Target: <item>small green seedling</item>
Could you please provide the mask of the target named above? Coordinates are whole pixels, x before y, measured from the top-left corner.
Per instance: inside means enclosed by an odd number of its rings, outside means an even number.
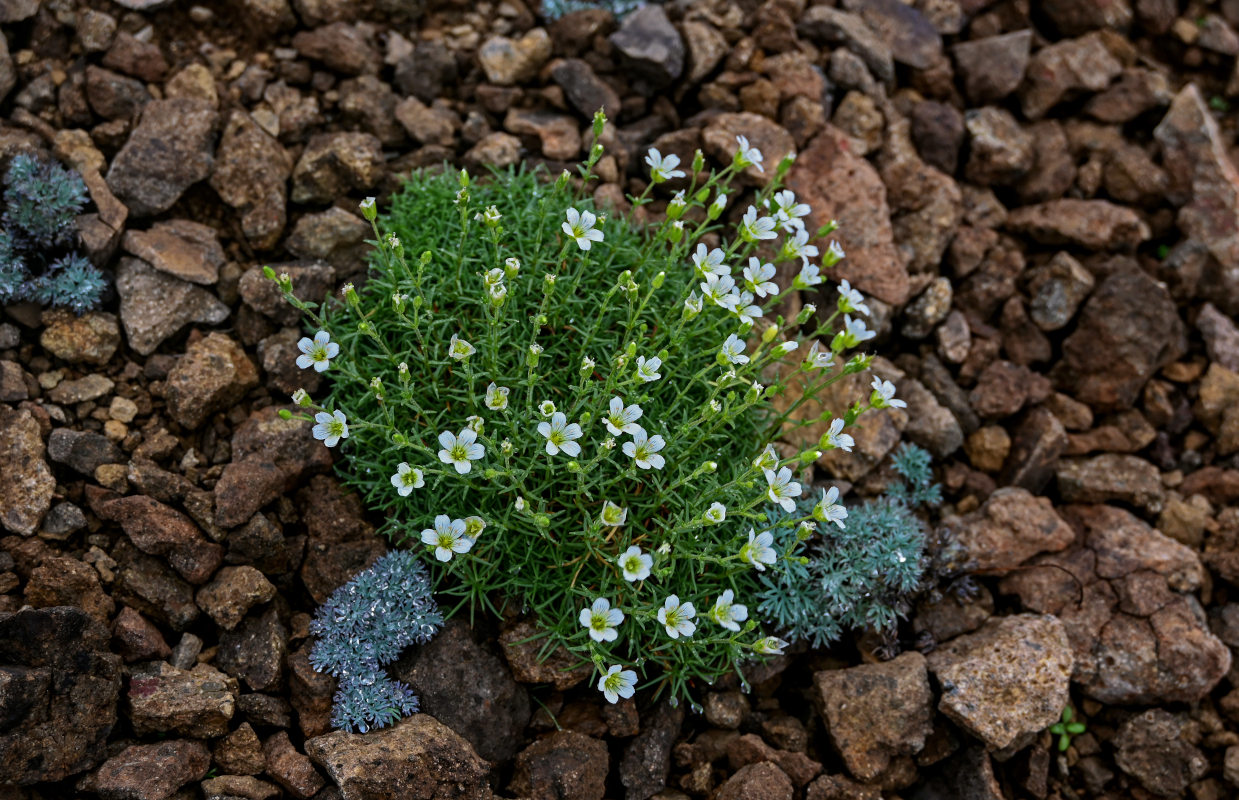
[[[1058,750],[1063,753],[1070,747],[1073,737],[1084,733],[1087,729],[1083,722],[1073,721],[1074,713],[1071,707],[1067,706],[1062,710],[1061,721],[1050,726],[1049,731],[1053,734],[1058,736]]]

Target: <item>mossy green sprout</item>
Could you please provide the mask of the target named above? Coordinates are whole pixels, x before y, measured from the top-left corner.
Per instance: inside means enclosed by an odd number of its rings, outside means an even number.
[[[315,308],[293,297],[289,278],[268,272],[313,326],[340,347],[324,371],[331,391],[317,402],[298,392],[299,418],[316,420],[315,436],[342,449],[341,472],[386,519],[385,534],[424,553],[448,615],[509,607],[537,619],[546,655],[559,645],[596,667],[597,686],[609,700],[630,696],[637,682],[677,701],[749,659],[776,653],[784,646],[746,612],[756,599],[758,573],[779,566],[793,547],[775,553],[759,535],[768,502],[791,502],[803,492],[795,475],[836,441],[803,442],[802,428],[832,419],[830,412],[800,420],[794,414],[834,381],[869,368],[870,356],[843,354],[874,335],[853,315],[858,294],[841,295],[836,310],[818,315],[811,305],[789,321],[774,312],[791,293],[822,283],[820,272],[844,256],[833,242],[821,256],[802,220],[809,209],[779,187],[794,159],[771,164],[741,136],[731,164],[708,173],[698,152],[686,182],[657,221],[643,228],[582,198],[603,149],[597,142],[606,119],[598,115],[594,144],[575,184],[566,172],[554,181],[524,169],[497,171],[480,181],[467,173],[414,173],[381,219],[371,198],[361,208],[374,230],[372,269],[363,288],[344,287],[342,297]],[[729,185],[737,173],[757,164],[773,179],[734,221],[724,221]],[[900,403],[881,382],[839,416],[842,429],[867,410]],[[655,185],[676,175],[680,160],[651,151],[652,182],[633,205],[649,204]],[[769,402],[796,380],[804,397],[780,413]],[[780,261],[800,272],[781,288],[772,279]],[[785,526],[815,525],[812,512],[789,516]],[[777,438],[790,445],[782,454],[771,445]]]
[[[1069,705],[1063,708],[1060,720],[1049,727],[1049,732],[1058,737],[1057,747],[1060,752],[1066,752],[1071,745],[1073,737],[1085,733],[1087,729],[1085,723],[1081,721],[1075,721],[1073,709]]]

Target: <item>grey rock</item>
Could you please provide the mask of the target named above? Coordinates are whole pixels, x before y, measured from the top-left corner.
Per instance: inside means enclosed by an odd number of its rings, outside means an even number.
[[[273,281],[266,278],[260,266],[254,266],[243,273],[238,284],[240,296],[247,306],[283,325],[297,325],[301,320],[300,312],[288,303]],[[336,276],[335,270],[326,263],[312,261],[274,264],[272,268],[277,274],[288,274],[292,282],[292,292],[298,299],[314,304],[320,303],[332,289]],[[310,237],[307,232],[306,238],[299,240],[298,246],[316,247],[327,242]]]
[[[126,257],[121,259],[117,272],[116,284],[120,299],[120,316],[131,348],[140,355],[149,355],[165,340],[190,323],[220,324],[229,316],[229,308],[216,297],[202,288],[160,272],[139,259]]]
[[[48,440],[48,457],[55,462],[65,464],[83,475],[93,476],[96,469],[101,465],[123,463],[127,460],[123,452],[116,444],[100,434],[89,431],[80,431],[63,428],[53,430]]]
[[[666,788],[671,764],[671,750],[680,733],[685,713],[682,706],[673,707],[662,701],[652,710],[643,715],[641,730],[628,744],[620,761],[619,772],[621,782],[625,788],[627,800],[644,800]]]
[[[1001,35],[961,42],[953,46],[951,51],[955,60],[957,71],[962,78],[965,92],[973,105],[983,105],[1001,100],[1017,89],[1023,79],[1029,60],[1032,36],[1032,30],[1023,30]]]
[[[221,634],[218,653],[215,662],[220,669],[241,681],[253,691],[275,691],[282,688],[285,659],[288,653],[288,631],[280,621],[275,608],[268,608],[262,615],[246,617],[236,629]],[[275,588],[268,583],[272,593]]]
[[[1208,772],[1209,764],[1204,754],[1190,742],[1186,729],[1194,725],[1185,715],[1173,714],[1162,709],[1152,709],[1127,720],[1118,730],[1114,738],[1116,748],[1115,761],[1123,772],[1140,783],[1145,789],[1160,797],[1174,797],[1182,795],[1190,785],[1203,777]]]
[[[631,72],[634,88],[644,94],[649,95],[667,86],[680,77],[684,70],[685,54],[684,42],[660,5],[647,5],[630,14],[623,19],[618,30],[609,37],[622,64]]]
[[[213,164],[215,132],[218,124],[218,112],[206,101],[186,98],[151,101],[144,106],[138,124],[125,144],[112,161],[107,177],[108,186],[136,217],[153,216],[170,208],[188,187],[209,175]]]
[[[890,46],[857,15],[825,5],[814,5],[805,12],[798,23],[798,31],[802,36],[828,44],[841,44],[861,59],[877,79],[887,84],[893,82],[895,76],[893,58]]]

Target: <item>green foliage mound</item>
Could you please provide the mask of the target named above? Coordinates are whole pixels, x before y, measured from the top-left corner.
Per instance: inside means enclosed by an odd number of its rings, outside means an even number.
[[[811,305],[791,321],[772,314],[786,295],[823,282],[819,270],[843,258],[836,244],[820,255],[813,236],[802,224],[808,208],[778,186],[793,160],[770,166],[741,136],[733,163],[708,175],[698,152],[688,184],[656,222],[643,229],[580,198],[603,148],[596,143],[577,183],[515,169],[476,182],[466,174],[414,174],[380,220],[373,199],[361,205],[376,232],[372,270],[363,288],[344,287],[343,298],[315,309],[293,298],[289,278],[268,272],[319,331],[301,342],[301,367],[326,371],[332,388],[324,398],[294,397],[316,420],[315,437],[343,449],[342,473],[387,520],[385,534],[424,554],[448,615],[511,604],[540,623],[546,653],[560,644],[597,669],[597,687],[611,701],[630,696],[638,682],[678,700],[749,659],[779,652],[785,644],[753,620],[762,573],[781,569],[797,542],[840,509],[823,501],[778,523],[795,534],[776,550],[764,513],[771,501],[791,511],[802,490],[794,473],[843,441],[838,435],[867,409],[899,404],[892,385],[875,380],[873,393],[842,412],[817,447],[784,458],[770,444],[819,418],[797,421],[792,414],[830,382],[868,367],[870,357],[841,355],[874,335],[853,314],[864,300],[844,283],[835,312],[818,315]],[[729,182],[741,169],[761,165],[773,179],[745,211],[724,222]],[[685,176],[676,158],[650,151],[651,185]],[[780,414],[769,401],[794,379],[805,385],[802,399]],[[777,262],[790,262],[800,273],[781,287],[773,282]]]

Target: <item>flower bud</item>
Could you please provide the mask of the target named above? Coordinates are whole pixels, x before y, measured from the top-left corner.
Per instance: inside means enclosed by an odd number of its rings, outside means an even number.
[[[596,366],[596,362],[588,356],[583,356],[580,371],[581,377],[588,377],[592,374]]]
[[[656,290],[661,288],[664,284],[666,278],[666,274],[664,271],[660,271],[652,280],[651,285]]]
[[[269,280],[276,281],[276,274],[273,268],[267,265],[262,267],[262,272],[264,276]]]
[[[602,108],[599,108],[594,115],[592,125],[593,134],[596,139],[600,137],[604,131],[606,124],[608,120]]]
[[[778,334],[779,330],[777,326],[772,325],[766,328],[762,333],[762,342],[768,344],[773,341]]]
[[[290,420],[292,417],[292,412],[287,409],[281,409],[276,413],[281,419],[286,420]]]
[[[684,233],[684,223],[680,220],[675,220],[671,225],[668,234],[668,238],[673,244],[677,244],[682,240]]]
[[[535,343],[529,346],[526,358],[526,362],[529,367],[536,367],[538,363],[541,354],[544,348]]]
[[[403,314],[405,310],[407,297],[397,292],[392,294],[392,300],[393,310],[398,314]]]
[[[568,462],[567,467],[567,471],[571,473],[576,474],[581,472],[581,466],[577,461],[573,460]]]
[[[583,426],[588,425],[592,420],[592,412],[586,411],[581,414],[580,419],[580,424]]]
[[[796,155],[794,152],[790,152],[783,157],[783,158],[776,167],[776,174],[778,178],[783,178],[790,170],[796,159]]]
[[[807,450],[799,453],[799,461],[803,464],[810,464],[816,462],[823,454],[821,450]]]
[[[361,211],[364,218],[368,221],[373,222],[377,217],[376,201],[374,197],[366,197],[359,205]]]
[[[700,149],[696,149],[692,161],[692,169],[693,173],[699,173],[703,171],[704,167],[704,154]]]
[[[535,515],[534,520],[536,526],[542,529],[545,529],[549,527],[551,522],[549,516],[542,514]]]
[[[307,407],[311,405],[311,399],[308,393],[302,388],[300,388],[292,394],[292,400],[294,404],[300,407]]]
[[[797,315],[796,322],[799,325],[805,325],[815,314],[817,309],[814,304],[808,303],[810,304],[805,304]]]

